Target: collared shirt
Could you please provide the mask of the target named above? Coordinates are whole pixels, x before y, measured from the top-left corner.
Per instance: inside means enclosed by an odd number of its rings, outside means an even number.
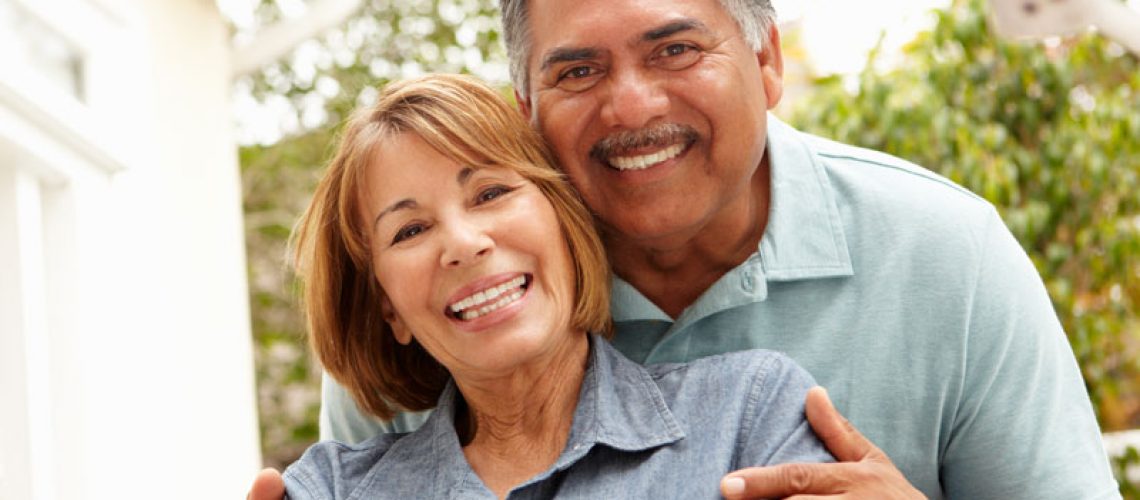
[[[628,283],[615,278],[613,298],[616,332],[613,344],[633,360],[642,363],[671,362],[759,347],[786,352],[827,388],[840,412],[888,455],[912,483],[930,498],[1119,498],[1094,416],[1076,361],[1035,268],[989,203],[947,180],[901,159],[803,134],[769,116],[767,150],[772,178],[769,220],[757,252],[723,276],[677,318],[670,318]],[[359,414],[335,384],[326,384],[321,429],[349,439],[376,433],[377,425]]]
[[[693,363],[660,365],[647,368],[628,360],[602,339],[593,336],[586,370],[566,447],[551,467],[513,489],[508,498],[719,498],[719,482],[724,474],[745,466],[790,462],[815,462],[832,460],[803,417],[803,399],[814,382],[809,375],[786,357],[770,351],[754,350],[707,358]],[[289,499],[496,498],[467,464],[453,424],[459,393],[451,382],[441,395],[437,409],[418,430],[409,434],[385,434],[355,446],[327,441],[314,446],[284,473]]]

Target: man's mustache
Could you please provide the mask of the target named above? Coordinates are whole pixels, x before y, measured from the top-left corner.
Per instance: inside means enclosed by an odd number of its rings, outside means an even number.
[[[591,149],[590,156],[597,161],[604,163],[610,158],[632,150],[654,147],[664,147],[679,143],[688,143],[695,142],[699,137],[698,132],[691,126],[673,123],[666,123],[635,130],[629,130],[617,132],[607,136],[598,141]]]

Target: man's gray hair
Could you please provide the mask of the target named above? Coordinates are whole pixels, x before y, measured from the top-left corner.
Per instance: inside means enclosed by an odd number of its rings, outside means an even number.
[[[530,55],[530,31],[528,21],[528,0],[500,0],[500,7],[505,44],[510,62],[509,70],[513,85],[521,95],[526,96],[529,92],[528,69],[527,65]],[[748,46],[755,51],[761,51],[769,31],[777,19],[770,0],[718,0],[722,6],[736,21]]]

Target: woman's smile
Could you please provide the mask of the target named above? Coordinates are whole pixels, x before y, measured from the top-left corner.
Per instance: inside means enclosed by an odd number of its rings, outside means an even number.
[[[506,374],[528,366],[538,368],[565,342],[581,342],[585,337],[573,334],[569,321],[575,294],[573,264],[553,206],[536,185],[509,168],[493,166],[470,166],[445,156],[415,134],[402,134],[387,140],[385,147],[368,168],[365,188],[370,201],[363,216],[373,222],[373,271],[383,290],[393,290],[389,296],[392,330],[402,332],[400,342],[415,340],[460,379],[465,372]]]
[[[469,285],[464,289],[479,288],[479,290],[451,303],[444,312],[454,319],[467,322],[487,315],[519,301],[524,296],[532,278],[530,274],[524,273],[492,286],[484,288],[482,284],[475,284]]]

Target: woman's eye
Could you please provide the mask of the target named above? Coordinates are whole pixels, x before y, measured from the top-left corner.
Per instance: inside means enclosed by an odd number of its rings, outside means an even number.
[[[392,243],[395,244],[416,236],[423,232],[426,228],[421,224],[410,224],[400,229],[393,239]]]
[[[507,193],[511,190],[505,186],[491,186],[479,192],[476,202],[480,204],[488,202],[498,198]]]

